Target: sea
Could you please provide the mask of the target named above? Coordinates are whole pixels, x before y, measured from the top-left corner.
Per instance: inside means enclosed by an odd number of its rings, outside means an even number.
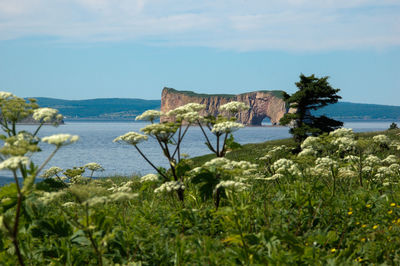
[[[140,129],[148,124],[144,122],[73,122],[71,121],[57,127],[49,126],[43,126],[38,136],[41,137],[62,133],[67,133],[81,136],[79,141],[73,144],[62,147],[50,161],[44,169],[46,169],[52,166],[56,166],[66,169],[76,166],[82,166],[88,163],[93,162],[101,164],[105,170],[101,172],[94,173],[96,177],[105,177],[119,175],[129,176],[136,175],[143,175],[155,172],[153,168],[143,159],[133,146],[116,143],[112,142],[115,138],[128,132],[133,131],[140,132]],[[289,128],[277,126],[271,126],[266,124],[258,127],[246,127],[234,132],[235,141],[241,144],[266,142],[270,140],[281,139],[290,137]],[[202,155],[210,153],[205,144],[205,139],[199,127],[190,127],[182,143],[182,153],[186,153],[191,157]],[[165,167],[169,164],[163,155],[157,141],[149,137],[148,141],[138,144],[140,149],[154,165]],[[388,129],[391,122],[371,121],[365,121],[361,122],[345,122],[344,127],[351,128],[356,132],[360,132],[379,131]],[[37,165],[41,165],[51,153],[55,147],[46,143],[41,143],[39,147],[43,150],[31,156],[31,160]],[[3,171],[0,171],[0,186],[9,183],[14,182],[10,171]],[[35,130],[37,126],[33,125],[20,125],[17,130],[26,130],[31,132]],[[216,142],[212,134],[208,134],[210,140]],[[400,124],[397,120],[396,124]]]

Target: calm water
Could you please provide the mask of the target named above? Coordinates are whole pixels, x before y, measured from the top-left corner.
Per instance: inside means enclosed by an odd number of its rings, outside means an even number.
[[[49,163],[47,168],[51,166],[58,166],[64,169],[83,165],[90,162],[96,162],[101,164],[106,170],[96,176],[103,176],[119,174],[126,175],[131,175],[136,173],[145,174],[154,171],[132,146],[113,143],[113,139],[130,131],[138,131],[147,124],[145,123],[134,123],[86,122],[70,122],[57,128],[49,126],[43,127],[39,135],[41,137],[59,133],[67,133],[79,135],[81,139],[76,143],[62,148]],[[246,127],[234,133],[236,141],[242,144],[264,142],[270,140],[290,137],[287,127]],[[183,153],[187,153],[192,157],[205,154],[210,153],[204,144],[204,138],[199,127],[191,127],[184,139],[182,146]],[[160,149],[155,140],[149,138],[149,141],[138,145],[141,149],[156,166],[167,166],[167,162],[161,154]],[[353,122],[344,124],[346,128],[353,128],[355,132],[384,130],[389,127],[390,122]],[[41,144],[42,152],[36,154],[31,158],[38,165],[47,158],[53,149],[53,146],[44,143]],[[10,171],[0,171],[0,185],[7,183],[12,182]],[[25,125],[18,128],[26,130],[33,131],[37,127],[29,125]]]

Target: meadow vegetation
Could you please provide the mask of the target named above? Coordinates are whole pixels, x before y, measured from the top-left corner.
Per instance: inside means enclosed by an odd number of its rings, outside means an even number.
[[[400,175],[400,130],[394,129],[383,132],[356,134],[350,129],[338,129],[332,132],[306,138],[299,153],[292,152],[298,145],[291,139],[241,146],[235,142],[232,133],[242,127],[235,119],[235,114],[248,107],[235,102],[222,106],[223,112],[219,117],[201,117],[198,113],[203,107],[197,104],[190,104],[176,109],[166,114],[154,110],[143,113],[138,119],[150,121],[141,133],[130,131],[113,141],[133,146],[154,168],[154,172],[141,177],[116,177],[92,179],[94,172],[103,170],[100,164],[92,163],[70,169],[62,169],[55,166],[44,169],[51,157],[40,165],[30,161],[30,154],[40,151],[39,142],[47,142],[55,146],[52,156],[64,146],[77,141],[79,137],[63,134],[38,138],[37,133],[44,121],[59,121],[57,110],[39,108],[34,101],[28,103],[9,93],[0,92],[3,131],[0,169],[12,171],[16,182],[0,188],[0,261],[6,265],[170,265],[229,265],[304,264],[321,265],[400,264],[400,189],[398,184]],[[191,125],[198,125],[204,133],[206,145],[213,154],[192,159],[179,151],[181,143]],[[140,148],[150,136],[160,144],[160,153],[170,161],[167,169],[154,166]],[[40,123],[36,132],[17,131],[17,121],[30,114]],[[168,116],[169,122],[155,123],[162,114]],[[46,180],[35,184],[35,178],[41,174]],[[22,177],[24,181],[21,185],[17,177]]]

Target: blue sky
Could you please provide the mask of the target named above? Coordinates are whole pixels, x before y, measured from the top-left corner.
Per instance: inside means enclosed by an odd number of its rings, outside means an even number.
[[[158,99],[164,86],[204,93],[240,93],[262,89],[267,90],[278,89],[293,93],[300,73],[331,77],[330,82],[333,87],[342,89],[340,93],[344,101],[396,105],[400,105],[400,0],[388,0],[271,0],[267,1],[223,0],[135,0],[16,0],[12,1],[0,0],[0,90],[10,91],[19,96],[42,96],[69,99],[120,97]]]

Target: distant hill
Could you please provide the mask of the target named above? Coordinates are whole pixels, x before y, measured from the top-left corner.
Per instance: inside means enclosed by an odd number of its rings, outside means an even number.
[[[136,116],[149,109],[160,109],[161,104],[161,100],[150,100],[123,98],[106,98],[83,100],[67,100],[41,97],[37,97],[38,103],[41,107],[49,107],[58,109],[65,117],[65,121],[72,120],[133,120]],[[313,113],[317,115],[323,114],[333,118],[345,121],[364,120],[375,120],[400,121],[400,106],[393,106],[370,104],[364,104],[345,102],[340,102],[335,104],[329,105]]]
[[[327,106],[319,110],[313,112],[314,114],[319,115],[324,115],[340,120],[348,121],[351,120],[379,120],[396,121],[400,121],[400,106],[377,105],[375,104],[365,104],[345,102],[338,102],[338,103]]]
[[[68,100],[49,98],[41,97],[37,97],[38,104],[42,107],[49,107],[57,109],[65,116],[65,120],[121,120],[132,119],[146,110],[153,109],[159,109],[161,104],[160,100],[148,100],[124,98],[105,98],[82,100]]]

